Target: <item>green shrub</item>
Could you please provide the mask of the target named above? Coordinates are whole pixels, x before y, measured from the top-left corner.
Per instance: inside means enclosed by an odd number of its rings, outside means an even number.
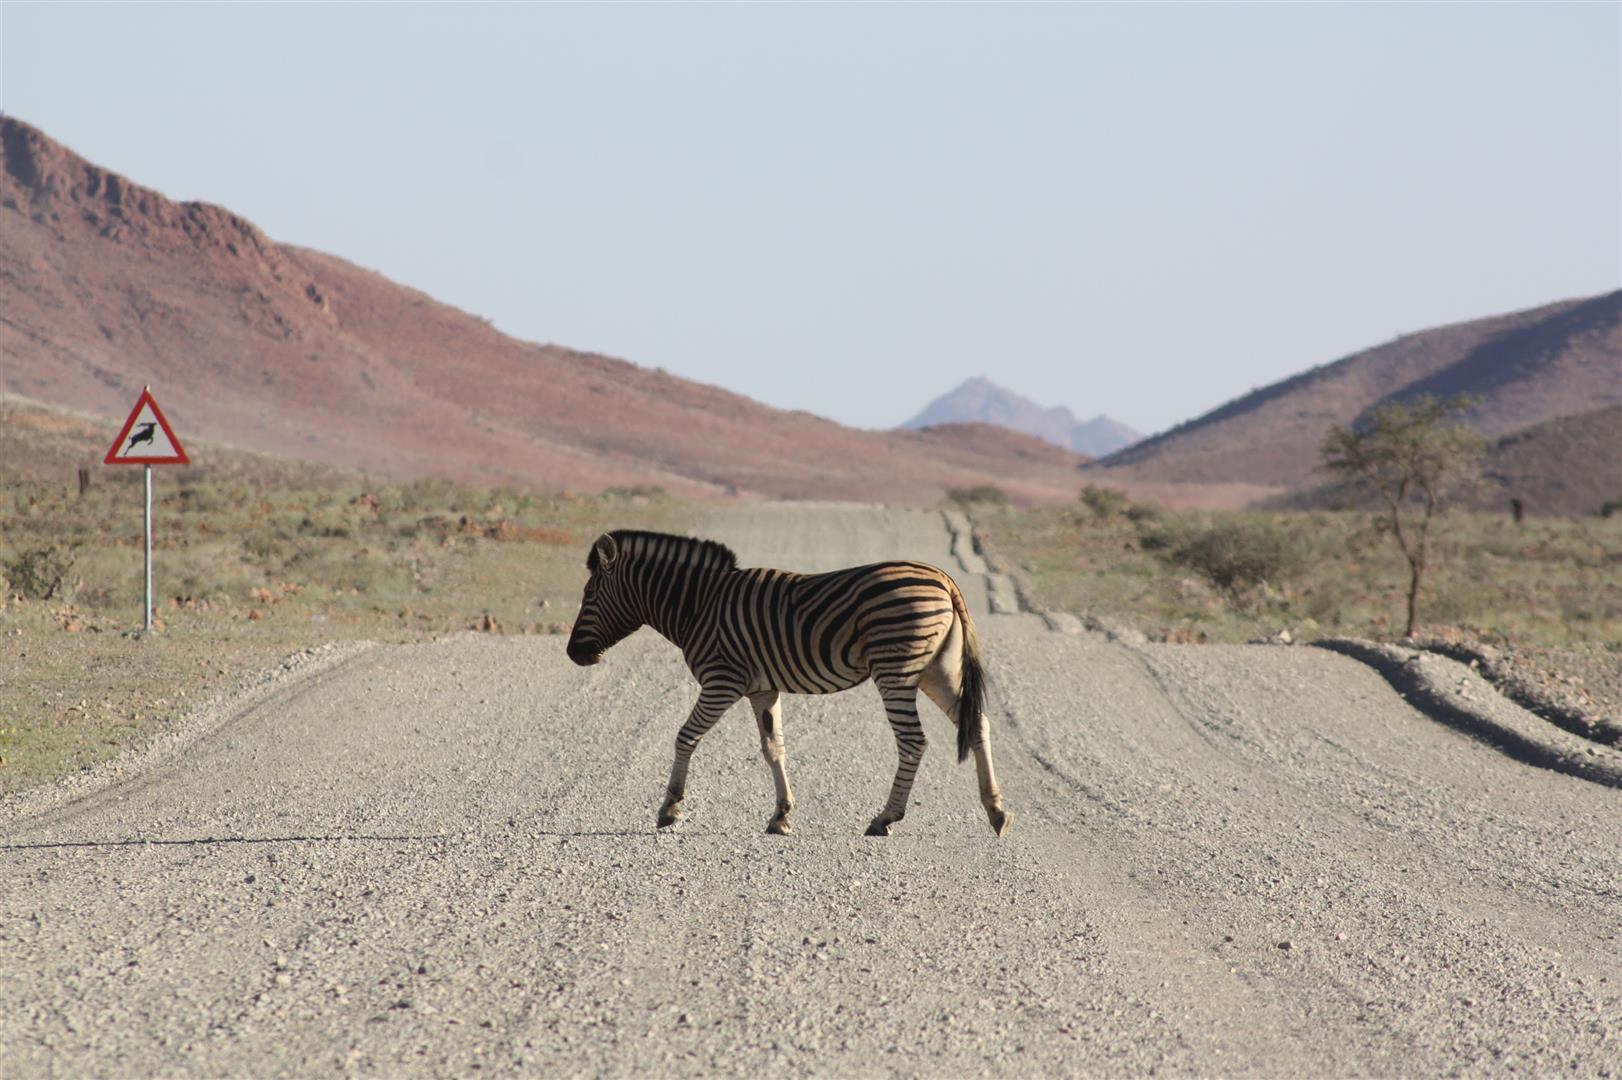
[[[75,553],[74,548],[51,544],[23,550],[14,558],[3,563],[6,580],[15,594],[30,599],[48,600],[60,592],[74,565]]]
[[[1144,552],[1155,554],[1163,557],[1183,541],[1187,529],[1173,520],[1168,520],[1163,515],[1133,520],[1139,549]]]
[[[666,493],[664,488],[659,485],[636,484],[638,485],[610,487],[602,492],[603,497],[610,500],[619,499],[630,500],[656,498],[663,497]]]
[[[1094,484],[1089,484],[1081,491],[1080,500],[1100,519],[1106,519],[1124,512],[1129,505],[1129,499],[1125,493],[1116,489],[1100,487]]]
[[[951,501],[966,505],[992,505],[1003,506],[1009,503],[1007,495],[1000,487],[990,484],[982,484],[966,487],[954,487],[947,490],[947,498]]]
[[[1261,520],[1228,519],[1203,527],[1194,527],[1180,533],[1161,529],[1155,535],[1163,541],[1159,549],[1145,544],[1145,550],[1154,550],[1169,562],[1193,570],[1235,599],[1263,583],[1276,584],[1300,572],[1308,562],[1309,548],[1301,537],[1271,521]]]

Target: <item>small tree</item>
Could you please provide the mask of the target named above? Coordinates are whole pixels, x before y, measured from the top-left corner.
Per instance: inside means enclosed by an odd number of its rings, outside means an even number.
[[[1448,500],[1477,480],[1485,443],[1479,434],[1455,421],[1475,401],[1463,396],[1445,400],[1421,396],[1410,403],[1392,403],[1375,408],[1362,428],[1333,427],[1326,437],[1321,450],[1326,467],[1376,495],[1383,505],[1379,524],[1393,536],[1410,569],[1405,637],[1415,635],[1418,597],[1430,552],[1429,544],[1432,525]]]

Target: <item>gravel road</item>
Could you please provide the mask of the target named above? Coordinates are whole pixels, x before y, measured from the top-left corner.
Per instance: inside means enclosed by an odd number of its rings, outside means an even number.
[[[674,649],[644,630],[589,670],[566,661],[561,638],[465,636],[429,645],[372,648],[286,681],[175,758],[78,801],[4,825],[0,863],[0,1071],[9,1076],[613,1075],[1474,1074],[1622,1073],[1622,792],[1515,761],[1413,710],[1370,668],[1320,649],[1119,645],[1094,635],[1053,633],[1036,615],[989,615],[984,582],[963,579],[987,651],[997,769],[1017,821],[1002,841],[989,833],[945,719],[925,706],[931,742],[907,818],[887,840],[861,835],[889,786],[895,750],[874,691],[784,700],[789,766],[799,803],[792,837],[763,836],[773,791],[746,711],[730,713],[696,754],[684,823],[661,834],[652,828],[676,730],[695,693]],[[800,504],[737,509],[708,523],[746,562],[815,570],[904,554],[958,568],[939,514]]]

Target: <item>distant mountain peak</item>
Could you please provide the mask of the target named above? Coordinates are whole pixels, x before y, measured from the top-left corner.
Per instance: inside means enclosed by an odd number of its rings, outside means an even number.
[[[1116,451],[1142,438],[1141,434],[1124,424],[1101,414],[1088,421],[1079,421],[1065,406],[1044,406],[983,376],[975,376],[933,401],[901,427],[915,429],[945,424],[980,423],[991,424],[1038,437],[1056,445],[1089,455],[1100,456]]]

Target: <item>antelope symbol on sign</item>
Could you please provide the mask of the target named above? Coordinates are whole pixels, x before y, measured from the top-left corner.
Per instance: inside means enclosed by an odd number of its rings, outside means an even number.
[[[154,435],[156,426],[156,422],[147,422],[138,426],[134,434],[130,436],[129,441],[124,450],[126,454],[137,444],[142,443],[154,444]]]

